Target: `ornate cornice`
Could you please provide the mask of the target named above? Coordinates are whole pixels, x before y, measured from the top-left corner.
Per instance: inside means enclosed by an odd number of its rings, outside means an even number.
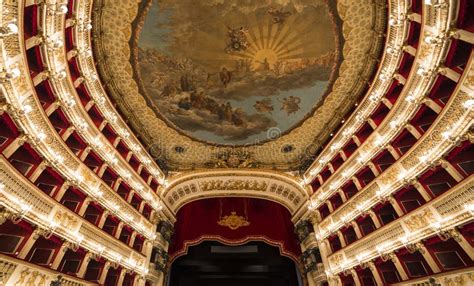
[[[330,197],[355,174],[364,167],[374,157],[394,138],[406,127],[406,123],[415,113],[423,102],[423,98],[428,94],[434,82],[438,76],[438,68],[440,64],[444,59],[451,40],[448,36],[440,38],[440,42],[436,45],[428,44],[420,39],[421,44],[418,49],[415,61],[399,98],[385,119],[367,139],[341,167],[327,180],[323,184],[312,197],[311,209],[316,209]],[[436,10],[432,14],[439,14],[437,26],[441,30],[449,30],[453,12],[447,7],[442,7],[438,8],[427,8]],[[424,24],[421,33],[425,38],[433,33],[433,28],[426,28]],[[373,181],[366,189],[377,191],[377,186]],[[428,75],[419,72],[420,69],[434,71]],[[407,100],[413,97],[419,98],[415,101]],[[430,56],[428,60],[425,56],[426,50]],[[425,19],[423,23],[430,21],[430,19]],[[334,146],[341,146],[341,144],[331,145]],[[381,178],[386,172],[380,175]],[[400,159],[406,158],[406,155]]]
[[[465,79],[474,73],[473,57],[471,56],[464,73],[453,94],[448,102],[429,129],[416,143],[411,149],[379,176],[326,218],[318,225],[321,232],[321,239],[328,236],[343,226],[345,222],[350,221],[369,209],[383,198],[387,198],[398,189],[409,182],[428,169],[442,162],[442,157],[467,135],[472,124],[472,110],[465,107],[465,102],[470,99],[469,93],[474,89]]]
[[[390,253],[402,247],[407,247],[409,251],[419,251],[418,245],[421,240],[434,235],[443,235],[443,233],[453,229],[457,226],[472,220],[473,214],[466,206],[474,202],[474,181],[472,176],[464,182],[461,183],[441,196],[421,207],[412,213],[383,227],[364,237],[351,245],[336,252],[328,256],[329,265],[332,273],[335,274],[372,260],[376,257]],[[419,221],[423,221],[422,225]],[[415,230],[412,229],[416,226]]]
[[[3,208],[2,214],[7,212],[7,217],[15,223],[24,220],[28,221],[37,227],[34,234],[43,236],[49,239],[53,233],[62,238],[75,248],[80,247],[92,253],[123,265],[129,269],[142,273],[147,269],[147,261],[145,256],[124,243],[115,239],[104,232],[47,195],[16,171],[4,158],[0,156],[0,204]],[[135,261],[133,265],[131,261]]]
[[[241,196],[265,199],[274,201],[283,205],[293,214],[308,198],[308,192],[292,177],[278,172],[257,170],[225,169],[227,170],[203,171],[197,171],[184,174],[173,179],[162,193],[163,200],[174,214],[183,206],[192,201],[204,198],[231,196]]]

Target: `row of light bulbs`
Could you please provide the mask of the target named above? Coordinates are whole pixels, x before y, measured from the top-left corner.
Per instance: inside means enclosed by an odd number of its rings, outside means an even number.
[[[308,209],[312,210],[316,209],[323,202],[325,198],[329,197],[333,193],[327,192],[330,194],[324,193],[319,193],[319,196],[317,200],[311,200]],[[361,154],[358,160],[359,163],[364,164],[368,161],[366,154]],[[404,125],[402,122],[396,121],[392,121],[390,125],[392,129],[393,128]],[[420,157],[420,161],[426,163],[429,158],[427,157],[431,157],[435,154],[426,155],[426,154]],[[380,137],[375,140],[375,145],[380,146],[384,144],[383,142],[385,138]],[[452,137],[452,129],[447,128],[449,129],[443,132],[443,136],[448,137]],[[414,98],[413,93],[408,95],[409,96],[405,99],[409,102],[414,102]],[[337,190],[338,184],[333,183],[329,186],[331,190]],[[347,178],[351,172],[346,170],[345,170],[342,177]],[[469,100],[463,105],[469,105],[473,101]],[[333,225],[329,227],[332,229],[337,226]],[[420,91],[416,94],[422,94]],[[367,206],[363,206],[364,210]],[[326,231],[331,233],[331,230]]]
[[[405,233],[405,235],[393,241],[386,241],[382,244],[378,244],[374,247],[358,253],[354,259],[348,260],[344,255],[344,260],[337,268],[335,267],[326,271],[331,276],[371,261],[378,257],[384,256],[395,251],[400,248],[415,244],[421,241],[428,236],[438,235],[449,229],[453,229],[453,222],[456,221],[460,214],[465,213],[472,217],[474,216],[474,203],[466,203],[464,208],[460,209],[458,214],[447,217],[441,218],[431,222],[427,225],[412,232]],[[431,231],[428,235],[426,232],[427,229]],[[343,250],[338,251],[343,253]]]
[[[337,188],[342,185],[349,176],[357,171],[357,166],[353,166],[349,170],[345,169],[343,172],[342,178],[336,183],[329,184],[329,192],[319,192],[317,202],[311,201],[308,207],[311,211],[312,210],[319,206],[325,199],[329,198]],[[388,143],[392,136],[378,134],[374,141],[374,149],[379,150]],[[424,94],[421,90],[421,88],[417,88],[416,91],[409,93],[405,99],[409,103],[419,103],[419,99],[423,98]],[[396,130],[402,127],[406,124],[406,117],[404,116],[391,121],[389,124],[392,129]],[[370,155],[362,152],[357,159],[358,163],[362,166],[370,160]],[[339,152],[343,142],[336,142],[329,149],[334,152],[332,153]],[[435,75],[425,73],[417,72],[418,75],[424,77]],[[379,100],[383,97],[379,96],[374,99],[374,94],[369,95],[369,99],[375,100]],[[393,77],[379,77],[381,80],[392,80]],[[324,160],[320,159],[320,164],[326,164],[330,159]],[[426,62],[422,65],[422,69],[427,66]],[[348,136],[351,134],[345,130],[344,133]],[[382,70],[382,75],[387,73],[386,71]],[[431,70],[435,70],[437,68],[431,68]],[[351,132],[354,128],[350,128]],[[356,114],[356,117],[361,115]],[[432,65],[431,61],[429,65]],[[303,182],[307,184],[307,181]]]
[[[83,70],[86,81],[85,82],[88,87],[88,91],[96,102],[107,121],[111,123],[118,134],[122,137],[129,147],[137,156],[137,157],[157,180],[162,186],[165,180],[165,176],[163,173],[150,157],[148,153],[141,145],[136,137],[132,136],[126,125],[113,107],[113,105],[107,99],[105,91],[101,89],[97,91],[98,86],[95,84],[99,79],[94,65],[79,65],[80,69],[86,67],[91,70]],[[92,49],[87,39],[90,39],[90,30],[92,29],[92,25],[87,12],[83,11],[87,5],[79,5],[76,13],[79,15],[76,26],[77,31],[75,33],[79,59],[86,62],[92,55]],[[101,84],[99,88],[103,88]]]
[[[149,157],[148,153],[144,149],[138,142],[136,138],[131,136],[130,132],[124,127],[116,126],[117,132],[124,138],[128,140],[127,144],[134,153],[142,153],[137,155],[138,159],[149,169],[151,174],[162,184],[165,178],[164,175]],[[0,27],[0,38],[17,34],[19,29],[16,23],[16,20],[13,20]],[[53,15],[65,15],[68,11],[67,3],[57,3],[53,1],[45,3],[49,11],[54,11]],[[79,19],[75,20],[78,31],[82,32],[89,31],[93,28],[90,20],[86,20],[86,18],[80,17]],[[0,77],[2,80],[7,79],[16,79],[21,73],[17,66],[7,71],[0,71]],[[59,49],[63,47],[64,43],[58,36],[51,38],[46,38],[46,43],[50,49]],[[104,112],[108,121],[117,124],[118,115],[114,109],[109,109]],[[90,46],[76,50],[80,56],[91,57],[92,53]],[[93,82],[99,80],[96,71],[89,73],[87,79]],[[64,70],[55,74],[54,77],[58,79],[62,79],[67,75]],[[96,97],[96,102],[101,105],[105,104],[106,100],[105,96]],[[122,121],[122,125],[126,126]]]
[[[11,192],[7,191],[4,183],[0,181],[0,194],[8,198],[14,205],[8,203],[8,209],[14,209],[17,222],[22,219],[31,221],[33,224],[38,225],[45,231],[44,237],[48,240],[54,233],[70,242],[73,248],[77,249],[82,247],[92,253],[98,254],[98,255],[123,266],[142,275],[146,275],[148,272],[148,268],[138,265],[137,261],[131,258],[124,259],[121,254],[117,253],[113,250],[99,243],[86,240],[82,234],[80,234],[78,230],[73,230],[66,228],[60,227],[60,224],[53,218],[48,218],[34,212],[34,216],[38,219],[34,219],[27,215],[32,211],[33,206],[27,202],[17,197],[13,197]]]
[[[71,182],[75,182],[79,185],[82,185],[84,189],[91,191],[92,188],[85,182],[83,176],[77,172],[71,171],[64,163],[64,159],[54,150],[53,145],[50,144],[52,139],[46,135],[45,131],[38,127],[34,122],[30,122],[29,124],[31,131],[24,131],[30,135],[32,139],[32,143],[38,144],[42,143],[42,147],[46,152],[42,154],[46,156],[46,160],[60,169],[67,169],[69,174],[65,174]],[[21,110],[20,114],[24,115],[27,120],[32,120],[27,116],[34,109],[28,101],[32,100],[31,96],[26,98],[17,96],[18,106],[15,110]],[[150,228],[144,226],[142,222],[136,223],[131,221],[131,224],[146,237],[153,240],[156,235],[151,225]],[[111,203],[107,200],[102,200],[104,205],[108,205]],[[18,76],[14,76],[9,78],[12,80],[19,77]],[[122,214],[116,214],[120,217]],[[14,74],[17,75],[16,71]],[[21,74],[19,68],[18,70]]]
[[[402,54],[402,49],[397,47],[402,47],[405,38],[406,30],[404,27],[407,26],[408,19],[402,15],[406,15],[406,6],[399,10],[392,17],[401,19],[400,25],[391,27],[388,31],[387,38],[392,38],[397,42],[388,43],[387,50],[391,51],[387,53],[390,57],[384,56],[381,66],[385,66],[385,68],[379,72],[378,83],[372,85],[372,90],[367,93],[370,100],[358,105],[358,109],[350,119],[346,120],[346,123],[339,133],[334,138],[325,150],[324,149],[312,165],[303,176],[302,184],[306,185],[312,182],[320,171],[322,170],[335,154],[352,138],[354,134],[366,121],[378,105],[379,101],[382,100],[383,96],[388,89],[398,66],[398,62]],[[337,148],[332,147],[334,144]]]
[[[420,173],[444,156],[444,152],[433,147],[429,152],[419,156],[418,161],[420,165],[425,167],[418,171],[416,165],[412,170],[401,169],[395,181],[392,185],[381,185],[379,191],[376,192],[376,201],[380,201],[383,200],[389,196],[400,187],[400,183],[408,182],[415,178]],[[336,231],[341,227],[361,214],[366,213],[373,205],[367,201],[356,206],[358,212],[352,212],[341,217],[339,222],[334,221],[325,229],[320,228],[320,234],[318,235],[318,239],[324,239]],[[466,125],[462,123],[472,114],[473,107],[466,108],[466,104],[463,104],[463,112],[467,116],[451,126],[444,126],[445,130],[441,132],[442,136],[452,145],[460,138],[459,134],[465,132]],[[312,201],[309,208],[313,210],[318,206],[319,201]],[[331,219],[329,217],[325,219]]]
[[[150,195],[149,187],[147,184],[142,182],[142,178],[137,175],[133,178],[131,174],[127,169],[132,168],[125,162],[123,162],[124,166],[118,166],[120,156],[114,153],[107,153],[103,155],[109,165],[113,166],[120,172],[118,172],[134,189],[138,191],[141,196],[149,201],[153,208],[158,212],[162,210],[162,206],[158,197],[154,193]],[[84,119],[71,116],[70,117],[75,124],[74,125],[79,127],[79,131],[82,131],[85,139],[92,142],[92,146],[100,153],[105,144],[109,144],[108,141],[104,140],[100,137],[93,138],[91,139],[87,130],[89,127],[87,123]],[[61,48],[63,47],[62,33],[56,33],[47,37],[46,46],[48,47],[52,46],[54,50]],[[76,105],[75,98],[67,91],[65,92],[59,92],[59,95],[66,106],[71,108]],[[59,82],[67,78],[67,74],[65,68],[61,66],[53,66],[59,71],[52,71],[52,78]],[[117,116],[113,113],[107,118],[112,118],[112,122],[116,121]],[[129,133],[125,129],[126,135],[123,130],[122,133],[123,137],[129,137]],[[150,164],[152,161],[145,157],[144,164]],[[85,51],[86,55],[91,55],[90,49],[81,49]],[[85,21],[88,30],[91,28],[89,21]],[[88,78],[91,80],[98,80],[97,76]],[[99,103],[105,102],[105,98],[103,96]],[[81,21],[77,26],[84,26]],[[67,90],[67,86],[64,88]]]

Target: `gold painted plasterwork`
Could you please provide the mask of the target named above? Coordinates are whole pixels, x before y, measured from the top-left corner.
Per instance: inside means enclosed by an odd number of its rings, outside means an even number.
[[[250,223],[245,217],[237,215],[236,212],[231,212],[231,214],[226,216],[224,216],[216,223],[221,226],[227,227],[232,230],[236,230],[242,227],[248,226],[251,224]]]
[[[342,118],[366,86],[368,80],[374,69],[383,38],[378,36],[378,32],[382,32],[385,21],[383,6],[367,0],[338,0],[338,10],[343,22],[343,34],[345,41],[343,52],[344,59],[339,71],[339,75],[334,84],[333,91],[329,94],[320,108],[300,126],[278,139],[259,145],[234,148],[244,150],[252,155],[252,160],[263,166],[270,166],[281,169],[295,168],[311,156]],[[168,127],[165,122],[157,118],[153,110],[148,107],[133,77],[132,67],[129,61],[131,56],[129,42],[132,36],[132,23],[137,15],[138,5],[136,1],[124,0],[119,5],[116,1],[105,0],[96,2],[102,9],[95,16],[96,37],[94,45],[103,81],[108,86],[110,94],[129,119],[131,124],[149,146],[154,146],[157,157],[165,162],[172,169],[200,168],[212,161],[213,155],[221,151],[228,151],[229,147],[218,147],[204,144],[193,140]],[[279,152],[285,144],[293,144],[295,151],[288,153]],[[184,147],[187,151],[181,155],[172,150],[176,144]]]
[[[308,197],[308,192],[290,176],[270,171],[247,171],[239,169],[232,170],[222,170],[195,172],[178,176],[171,181],[167,187],[163,190],[162,197],[164,201],[172,213],[176,213],[184,205],[195,200],[204,198],[234,196],[237,197],[250,197],[270,200],[282,204],[293,214],[305,203]]]
[[[203,191],[224,190],[244,190],[265,191],[267,188],[267,184],[264,182],[260,182],[256,180],[252,181],[236,180],[213,180],[200,183],[199,186]]]

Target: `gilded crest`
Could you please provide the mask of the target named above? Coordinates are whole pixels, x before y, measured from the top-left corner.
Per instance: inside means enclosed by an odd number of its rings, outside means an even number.
[[[434,216],[431,211],[427,210],[424,211],[424,212],[417,214],[414,215],[408,219],[405,223],[407,227],[410,231],[415,231],[419,229],[421,229],[425,227],[435,220]]]
[[[250,225],[250,223],[247,219],[242,216],[237,215],[236,212],[231,212],[231,214],[227,216],[223,216],[218,222],[217,220],[218,225],[228,227],[232,230],[235,230],[241,227],[248,226]]]

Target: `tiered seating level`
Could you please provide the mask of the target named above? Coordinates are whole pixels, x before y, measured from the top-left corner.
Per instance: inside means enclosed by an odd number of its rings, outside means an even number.
[[[75,1],[69,1],[68,13],[61,12],[63,5],[25,1],[19,7],[17,2],[5,3],[2,21],[7,22],[16,19],[23,19],[24,23],[17,23],[20,29],[18,35],[14,34],[3,39],[8,57],[20,56],[16,58],[19,71],[24,72],[20,78],[12,78],[11,86],[5,85],[6,103],[2,97],[0,119],[0,140],[1,162],[0,186],[2,206],[1,211],[6,220],[0,227],[0,253],[70,275],[67,281],[79,281],[84,280],[109,285],[140,285],[145,283],[144,276],[148,271],[153,242],[160,237],[155,234],[156,224],[159,219],[166,219],[157,192],[163,177],[157,167],[127,129],[120,116],[103,108],[103,101],[92,100],[78,68],[76,57],[79,52],[75,45],[73,35],[79,24],[72,16],[76,6]],[[114,120],[106,120],[101,113],[105,111]],[[20,55],[23,51],[26,57],[24,63]],[[41,201],[41,211],[35,206]],[[64,29],[66,34],[65,38],[60,37]]]
[[[318,159],[321,167],[314,167],[308,171],[308,177],[314,178],[311,184],[314,193],[312,202],[309,206],[310,212],[315,212],[318,222],[315,227],[317,240],[330,281],[347,285],[371,285],[392,284],[446,272],[473,266],[474,252],[472,247],[473,233],[472,213],[473,195],[474,149],[472,145],[472,135],[462,136],[454,135],[457,122],[447,121],[448,116],[466,114],[466,126],[461,134],[465,134],[471,125],[472,87],[465,79],[473,73],[472,52],[474,26],[468,15],[474,8],[470,1],[452,1],[458,5],[438,5],[432,6],[421,1],[411,1],[412,20],[409,26],[408,37],[404,44],[402,59],[390,86],[378,105],[360,128],[344,143],[337,142],[339,133]],[[438,68],[428,71],[421,65],[423,56],[419,50],[427,49],[426,44],[445,49],[440,54]],[[452,38],[445,38],[445,42],[426,39],[434,26],[444,27],[437,22],[440,18],[446,21],[453,21],[453,28],[448,25],[444,29],[452,29]],[[402,122],[394,120],[391,115],[410,104],[416,107]],[[416,89],[420,76],[429,79],[425,89]],[[446,146],[440,154],[436,149],[437,135]],[[387,128],[398,129],[391,138],[381,135]],[[419,167],[409,171],[414,159],[420,161]],[[324,154],[335,151],[331,160],[324,159]],[[422,147],[429,144],[432,149]]]

